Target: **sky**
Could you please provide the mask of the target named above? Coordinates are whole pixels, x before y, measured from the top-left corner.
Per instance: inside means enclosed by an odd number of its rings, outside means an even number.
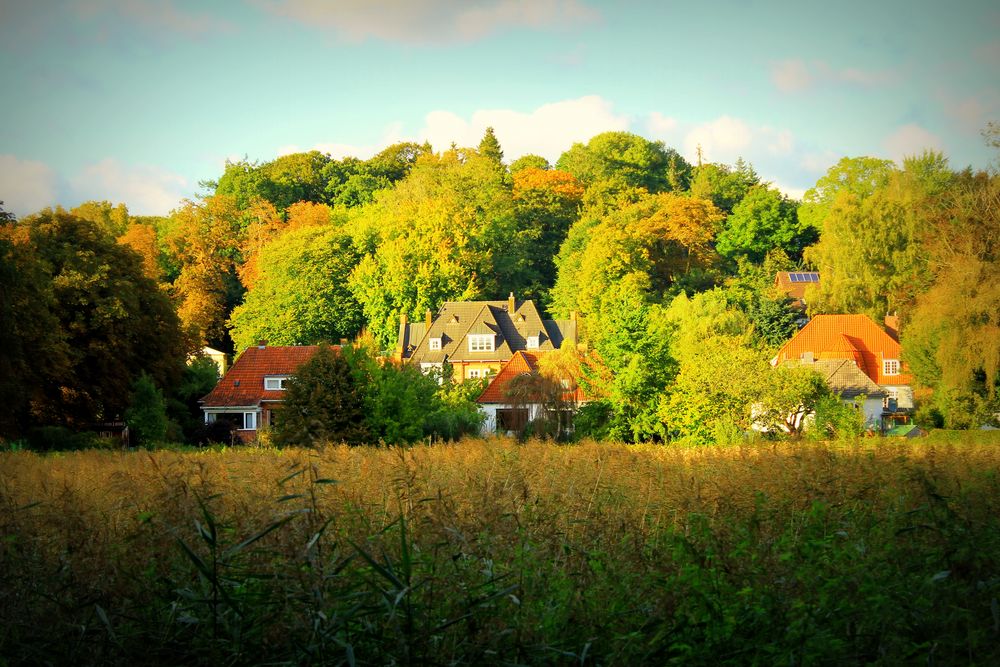
[[[675,148],[688,159],[730,163],[741,157],[788,195],[798,197],[842,157],[867,155],[896,159],[932,148],[946,153],[953,168],[986,168],[997,156],[979,134],[989,120],[1000,121],[1000,4],[988,0],[771,2],[747,0],[737,2],[552,0],[215,0],[0,0],[0,201],[18,216],[55,204],[69,207],[90,199],[124,202],[135,215],[166,214],[184,199],[205,193],[199,182],[220,177],[228,160],[268,161],[282,154],[311,149],[365,158],[400,140],[430,141],[435,150],[477,145],[486,127],[493,126],[508,161],[532,152],[554,161],[572,144],[609,130],[627,130]]]

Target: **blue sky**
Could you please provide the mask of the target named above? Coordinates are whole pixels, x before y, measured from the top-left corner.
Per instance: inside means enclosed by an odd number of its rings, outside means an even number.
[[[939,2],[629,2],[609,3],[587,0],[343,0],[252,0],[208,3],[167,0],[0,0],[0,85],[3,91],[0,130],[0,196],[8,210],[23,214],[54,203],[70,206],[91,198],[125,202],[134,214],[162,214],[201,191],[197,182],[219,176],[227,159],[269,160],[282,153],[317,148],[335,155],[366,157],[395,141],[428,139],[439,151],[452,143],[475,146],[487,125],[495,127],[508,161],[530,151],[554,159],[571,144],[607,130],[626,129],[674,147],[692,160],[699,144],[707,160],[729,162],[743,156],[765,178],[797,197],[842,156],[874,155],[897,159],[930,147],[945,151],[954,167],[985,167],[996,156],[978,134],[989,120],[1000,120],[1000,5],[989,1]]]

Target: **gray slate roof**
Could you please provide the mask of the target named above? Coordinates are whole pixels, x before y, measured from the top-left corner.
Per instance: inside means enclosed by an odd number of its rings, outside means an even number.
[[[821,359],[810,362],[795,360],[785,361],[786,365],[804,366],[815,369],[824,379],[833,392],[845,398],[853,398],[863,394],[870,398],[884,397],[887,393],[866,375],[853,360],[841,359]]]
[[[399,345],[402,350],[402,359],[417,363],[441,363],[446,359],[453,362],[478,361],[507,361],[517,351],[527,349],[527,339],[536,335],[539,339],[538,352],[559,349],[564,339],[576,340],[576,320],[560,321],[542,319],[533,301],[529,300],[515,301],[514,312],[509,312],[509,300],[444,303],[432,321],[428,331],[425,322],[400,324]],[[469,352],[468,335],[491,334],[495,336],[495,347],[493,352]],[[441,350],[431,350],[429,346],[430,339],[441,337]]]

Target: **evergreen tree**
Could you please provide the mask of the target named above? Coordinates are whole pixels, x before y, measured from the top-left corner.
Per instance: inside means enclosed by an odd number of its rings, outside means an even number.
[[[131,432],[134,436],[133,444],[148,444],[163,441],[166,435],[168,423],[165,402],[162,393],[156,386],[152,378],[144,372],[133,385],[130,406],[124,415]]]
[[[492,160],[498,164],[502,164],[503,154],[501,147],[492,127],[487,127],[483,138],[478,147],[478,153],[482,156]]]
[[[363,444],[369,437],[365,419],[363,388],[358,386],[350,365],[342,354],[322,344],[311,359],[300,366],[289,385],[284,403],[278,416],[275,436],[278,443],[283,445],[314,446],[327,443]]]

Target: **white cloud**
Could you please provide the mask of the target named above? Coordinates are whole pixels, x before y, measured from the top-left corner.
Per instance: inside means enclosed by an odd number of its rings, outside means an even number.
[[[73,197],[77,202],[94,199],[124,202],[133,215],[164,215],[177,206],[183,198],[190,195],[192,185],[184,178],[155,166],[145,165],[123,165],[112,157],[85,167],[69,181]]]
[[[293,144],[280,147],[277,151],[278,156],[291,154],[306,151],[316,150],[330,155],[337,160],[346,157],[353,157],[361,159],[367,159],[373,156],[388,146],[399,142],[406,141],[402,132],[403,126],[401,122],[393,122],[384,128],[379,141],[371,144],[363,145],[348,144],[335,142],[319,142],[306,149]]]
[[[776,180],[771,182],[774,188],[775,188],[781,192],[787,197],[801,201],[803,198],[807,188],[796,187],[787,185],[779,181]]]
[[[771,69],[771,80],[781,92],[795,92],[803,90],[811,86],[814,80],[803,61],[799,59],[790,59],[773,63]]]
[[[698,125],[687,132],[684,141],[684,155],[690,160],[697,160],[699,146],[704,161],[732,163],[739,157],[747,157],[747,152],[754,140],[754,130],[743,120],[724,115],[712,121]]]
[[[408,44],[467,42],[510,28],[528,28],[532,29],[565,28],[572,25],[596,20],[600,14],[581,0],[479,0],[459,2],[448,0],[341,0],[334,2],[327,0],[256,0],[257,4],[267,11],[317,28],[333,30],[346,40],[359,41],[371,38]]]
[[[5,154],[0,156],[0,201],[4,201],[4,209],[19,216],[35,212],[43,208],[57,203],[56,180],[54,172],[43,162],[30,160],[21,160],[13,155]]]
[[[626,116],[614,113],[611,103],[598,96],[587,96],[543,105],[528,113],[504,109],[477,110],[467,119],[449,111],[434,111],[426,115],[424,127],[418,132],[418,141],[428,140],[436,151],[446,149],[454,142],[460,146],[477,146],[487,127],[493,127],[508,162],[527,153],[538,154],[553,162],[575,142],[585,142],[595,135],[607,131],[630,129],[630,119]]]
[[[771,63],[771,81],[779,91],[786,93],[799,92],[822,85],[852,85],[867,88],[872,88],[891,83],[897,79],[897,75],[889,70],[871,70],[854,67],[838,69],[832,67],[824,61],[813,61],[808,63],[800,59],[788,59]]]
[[[890,158],[900,163],[906,157],[917,155],[926,150],[943,150],[943,141],[936,135],[914,123],[910,123],[899,128],[883,140],[883,146]]]
[[[678,128],[680,122],[675,118],[666,116],[659,112],[655,111],[649,115],[647,123],[647,128],[650,134],[656,137],[663,139],[673,135]]]

